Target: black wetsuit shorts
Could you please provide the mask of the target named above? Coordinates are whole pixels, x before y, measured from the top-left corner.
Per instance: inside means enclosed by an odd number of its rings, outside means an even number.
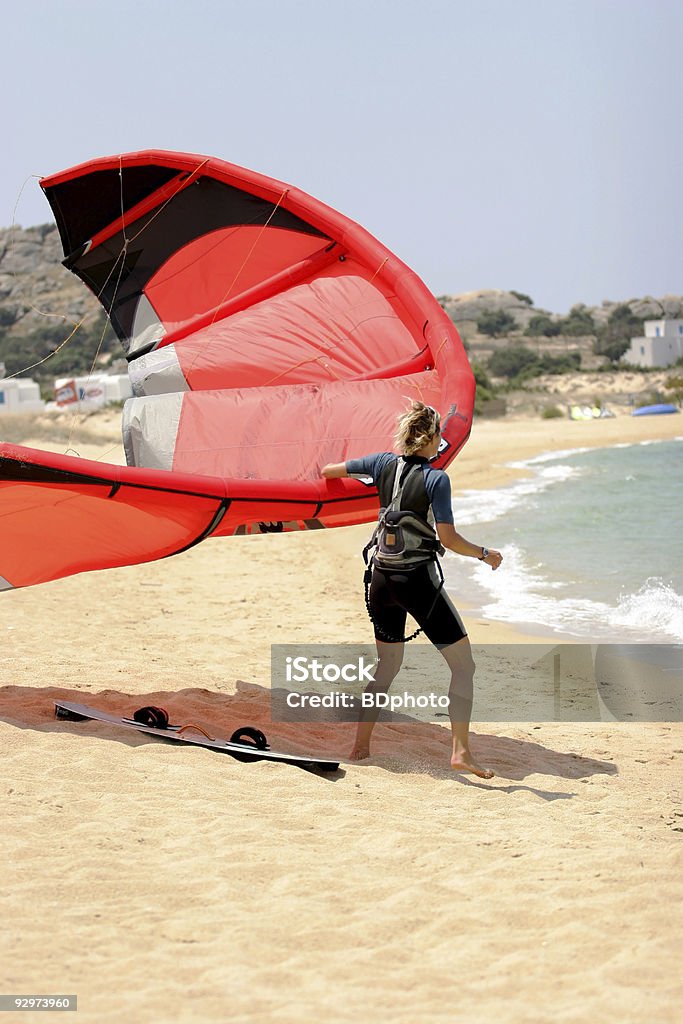
[[[439,649],[449,646],[467,635],[464,625],[455,607],[443,587],[439,590],[441,579],[433,561],[403,572],[399,570],[384,570],[374,567],[369,591],[369,602],[372,620],[375,626],[375,638],[383,642],[398,642],[405,634],[407,612],[413,617],[431,642]]]

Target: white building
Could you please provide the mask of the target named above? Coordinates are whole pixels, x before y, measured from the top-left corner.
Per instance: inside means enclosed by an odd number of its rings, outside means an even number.
[[[683,319],[663,319],[659,320],[646,321],[644,325],[645,335],[641,337],[632,338],[629,350],[623,355],[622,360],[632,365],[647,367],[665,367],[671,365],[683,356]]]
[[[33,413],[42,411],[45,407],[45,402],[41,399],[39,385],[32,380],[24,378],[13,378],[9,379],[0,379],[0,415],[7,413]]]
[[[101,374],[94,374],[89,376],[55,379],[55,401],[59,407],[75,406],[83,411],[99,408],[111,402],[123,401],[133,395],[128,374],[113,375]]]

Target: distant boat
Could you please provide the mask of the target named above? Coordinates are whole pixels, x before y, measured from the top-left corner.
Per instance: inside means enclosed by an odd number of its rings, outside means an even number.
[[[676,405],[664,403],[650,405],[641,407],[636,409],[632,412],[632,416],[650,415],[654,415],[676,413],[680,411]]]

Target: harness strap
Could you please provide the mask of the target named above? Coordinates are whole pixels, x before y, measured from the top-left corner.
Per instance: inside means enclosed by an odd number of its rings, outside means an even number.
[[[400,505],[401,492],[401,475],[402,469],[405,464],[404,458],[402,456],[397,460],[391,500],[387,510],[391,509],[398,496]],[[407,478],[408,474],[406,474],[406,480]]]
[[[390,503],[381,511],[378,522],[372,535],[362,552],[366,568],[364,574],[365,603],[369,618],[373,624],[377,636],[387,642],[403,643],[411,641],[424,631],[422,626],[408,636],[394,637],[387,633],[377,622],[372,613],[369,596],[373,570],[385,572],[382,568],[374,566],[374,558],[369,557],[371,549],[376,548],[378,543],[378,532],[382,528],[387,513],[391,511],[400,511],[401,502],[404,489],[410,477],[416,472],[422,473],[421,464],[410,465],[402,481],[401,477],[406,461],[401,455],[397,460]],[[443,550],[436,539],[437,546],[428,561],[435,561],[441,578],[426,618],[429,619],[433,612],[437,601],[445,582],[442,569],[437,557]],[[392,572],[398,574],[409,573],[419,566],[397,568],[385,571],[388,575]],[[435,529],[433,513],[430,505],[428,515],[428,523]],[[419,567],[426,563],[422,562]]]
[[[389,504],[386,508],[381,510],[380,518],[371,537],[362,552],[364,561],[367,567],[369,563],[369,552],[371,548],[377,546],[377,534],[382,524],[382,521],[387,512],[394,510],[399,510],[402,496],[403,490],[411,474],[415,471],[421,471],[421,465],[411,465],[408,470],[402,483],[401,478],[402,469],[405,464],[405,459],[401,455],[397,460],[391,499]],[[392,508],[398,497],[399,509]]]
[[[417,637],[423,631],[423,627],[419,627],[418,629],[408,636],[400,637],[395,637],[387,633],[377,622],[373,616],[370,604],[369,593],[373,570],[372,565],[368,565],[364,573],[365,602],[368,615],[372,623],[379,638],[386,642],[402,643],[409,642]],[[440,581],[435,594],[432,604],[426,617],[427,620],[432,616],[437,600],[445,582],[443,572],[440,563],[435,559],[440,577]],[[378,571],[383,572],[380,568]],[[406,570],[409,572],[413,570]]]

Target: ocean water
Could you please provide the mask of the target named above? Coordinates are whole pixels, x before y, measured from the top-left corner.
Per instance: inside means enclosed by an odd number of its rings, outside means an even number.
[[[573,640],[609,643],[683,643],[683,437],[671,441],[638,443],[591,450],[580,449],[549,453],[514,465],[526,469],[530,476],[498,490],[458,492],[455,483],[453,504],[456,526],[469,540],[502,550],[504,563],[495,573],[488,567],[457,556],[447,556],[443,562],[446,584],[456,604],[459,596],[486,618],[513,623],[540,633],[552,632]]]

